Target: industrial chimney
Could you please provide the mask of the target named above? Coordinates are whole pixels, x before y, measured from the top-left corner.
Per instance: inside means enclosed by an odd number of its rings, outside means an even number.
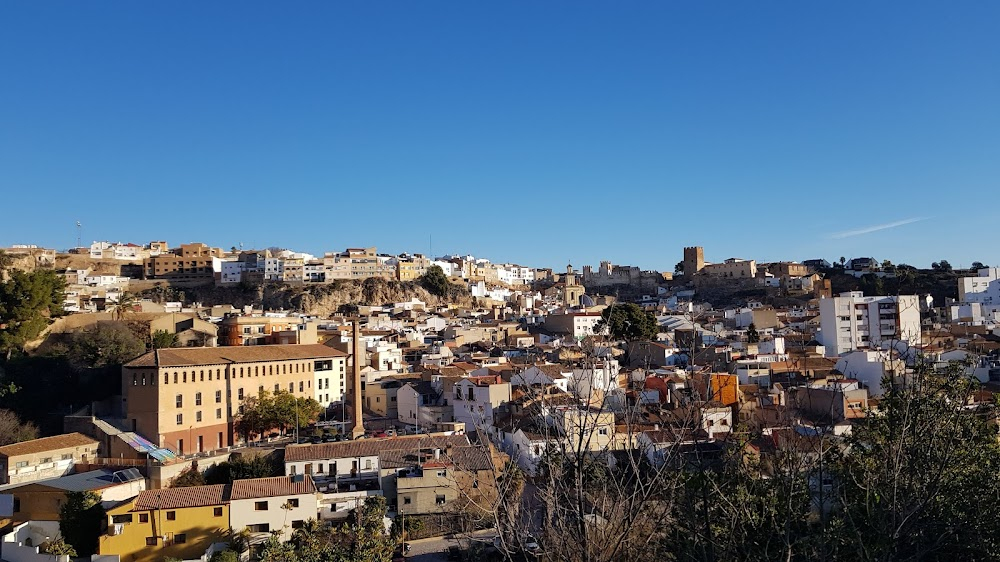
[[[353,326],[353,388],[352,405],[354,420],[352,435],[355,439],[365,434],[362,413],[361,368],[362,354],[366,352],[361,344],[360,325],[360,319],[355,319]]]

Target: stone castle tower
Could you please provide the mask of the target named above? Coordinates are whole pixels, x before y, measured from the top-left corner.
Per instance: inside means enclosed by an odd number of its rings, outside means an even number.
[[[690,276],[695,274],[702,270],[705,265],[703,247],[697,246],[695,247],[685,247],[683,256],[684,276]]]

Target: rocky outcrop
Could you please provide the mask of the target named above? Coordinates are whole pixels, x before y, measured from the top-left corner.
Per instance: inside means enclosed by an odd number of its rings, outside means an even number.
[[[363,280],[344,280],[321,285],[291,285],[280,283],[266,283],[256,286],[244,285],[228,287],[203,286],[179,288],[160,287],[140,292],[141,296],[159,301],[180,300],[187,302],[199,302],[204,306],[231,304],[238,308],[249,305],[270,310],[284,309],[322,317],[326,317],[336,312],[343,305],[382,305],[406,301],[416,298],[432,306],[446,304],[471,305],[471,297],[463,288],[456,286],[448,298],[440,298],[429,293],[416,282],[391,280],[380,278],[370,278]]]

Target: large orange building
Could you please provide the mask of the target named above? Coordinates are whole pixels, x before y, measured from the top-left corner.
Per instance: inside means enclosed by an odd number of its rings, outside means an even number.
[[[233,426],[240,404],[246,397],[255,396],[261,391],[286,391],[303,398],[314,398],[317,381],[329,377],[347,354],[327,346],[316,344],[296,344],[241,347],[191,348],[174,348],[151,351],[123,366],[123,410],[131,429],[159,446],[181,454],[197,453],[233,445],[236,438]]]

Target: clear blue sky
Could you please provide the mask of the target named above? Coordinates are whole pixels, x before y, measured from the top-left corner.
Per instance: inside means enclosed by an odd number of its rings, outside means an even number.
[[[740,1],[568,2],[371,1],[301,2],[1,2],[0,10],[0,244],[32,243],[66,249],[76,242],[75,221],[83,222],[83,240],[203,242],[219,246],[282,246],[315,253],[365,244],[387,252],[427,251],[432,234],[434,254],[465,253],[535,266],[596,264],[600,260],[671,270],[685,245],[703,245],[710,262],[734,256],[766,260],[867,255],[922,266],[946,257],[954,266],[1000,262],[996,231],[1000,167],[1000,2],[744,2]]]

